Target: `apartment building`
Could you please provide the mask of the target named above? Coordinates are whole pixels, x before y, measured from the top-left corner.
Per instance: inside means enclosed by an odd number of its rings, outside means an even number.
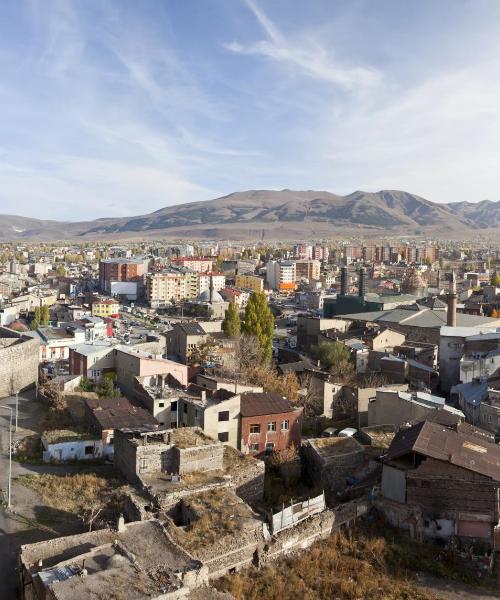
[[[296,268],[296,276],[298,280],[303,279],[319,281],[320,277],[320,272],[321,264],[319,260],[299,260],[295,262]]]
[[[241,289],[246,289],[250,290],[254,292],[259,292],[263,291],[264,285],[264,280],[260,277],[254,275],[248,274],[237,274],[235,280],[235,287]]]
[[[112,299],[98,299],[92,303],[92,316],[99,317],[114,317],[119,316],[120,305],[116,300]]]
[[[266,278],[268,285],[271,289],[277,290],[281,292],[289,293],[294,291],[296,287],[296,263],[292,261],[276,261],[272,260],[267,263],[267,271]]]

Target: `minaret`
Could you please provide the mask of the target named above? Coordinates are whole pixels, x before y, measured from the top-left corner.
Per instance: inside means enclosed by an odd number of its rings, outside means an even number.
[[[361,267],[359,271],[358,288],[358,296],[362,298],[365,296],[365,268]]]
[[[345,296],[347,295],[347,266],[346,268],[345,266],[341,268],[340,290],[340,295]]]
[[[456,279],[455,272],[452,270],[449,286],[448,300],[447,321],[447,325],[452,327],[456,327],[457,298],[456,289]]]

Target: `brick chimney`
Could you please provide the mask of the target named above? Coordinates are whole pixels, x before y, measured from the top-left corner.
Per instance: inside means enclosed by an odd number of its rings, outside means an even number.
[[[452,271],[450,280],[449,285],[448,302],[447,317],[447,325],[452,327],[456,326],[457,301],[456,286],[456,278],[455,273],[456,272]]]

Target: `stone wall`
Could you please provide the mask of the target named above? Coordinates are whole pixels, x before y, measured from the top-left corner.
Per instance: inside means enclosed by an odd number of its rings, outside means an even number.
[[[339,440],[339,444],[343,440],[347,440],[355,447],[351,448],[347,448],[345,452],[338,452],[337,454],[325,456],[322,452],[316,445],[314,439],[308,440],[303,449],[305,462],[305,466],[310,477],[314,484],[325,490],[341,490],[345,488],[346,484],[345,480],[347,476],[351,475],[365,463],[365,457],[363,447],[351,438],[334,438]]]
[[[251,505],[258,503],[263,498],[264,488],[265,462],[256,460],[252,462],[248,461],[245,466],[235,472],[232,476],[232,485],[236,494],[247,503]]]
[[[223,466],[224,447],[221,443],[213,444],[182,449],[175,447],[173,448],[174,462],[177,468],[174,472],[184,474],[199,471],[222,470]]]
[[[28,336],[21,335],[6,328],[0,327],[0,340],[7,340],[5,344],[0,345],[0,398],[12,395],[17,391],[21,391],[36,384],[38,380],[39,354],[39,341]]]

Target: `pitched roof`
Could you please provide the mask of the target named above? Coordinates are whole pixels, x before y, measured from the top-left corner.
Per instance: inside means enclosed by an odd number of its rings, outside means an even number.
[[[154,418],[146,409],[133,405],[127,398],[107,398],[95,399],[91,398],[84,401],[92,414],[94,419],[103,430],[112,429],[148,426],[158,426],[158,422]]]
[[[396,435],[387,453],[387,459],[391,460],[399,458],[411,452],[446,462],[486,476],[496,481],[500,481],[500,446],[485,440],[480,439],[477,435],[473,435],[450,429],[442,425],[428,421],[424,421],[407,429],[400,430]]]
[[[277,393],[273,392],[264,392],[260,393],[249,392],[241,394],[241,413],[242,417],[246,417],[275,414],[289,412],[296,410],[288,401]]]
[[[199,336],[206,335],[206,333],[199,323],[195,322],[188,322],[186,323],[182,323],[178,325],[181,330],[187,335],[194,335]]]

